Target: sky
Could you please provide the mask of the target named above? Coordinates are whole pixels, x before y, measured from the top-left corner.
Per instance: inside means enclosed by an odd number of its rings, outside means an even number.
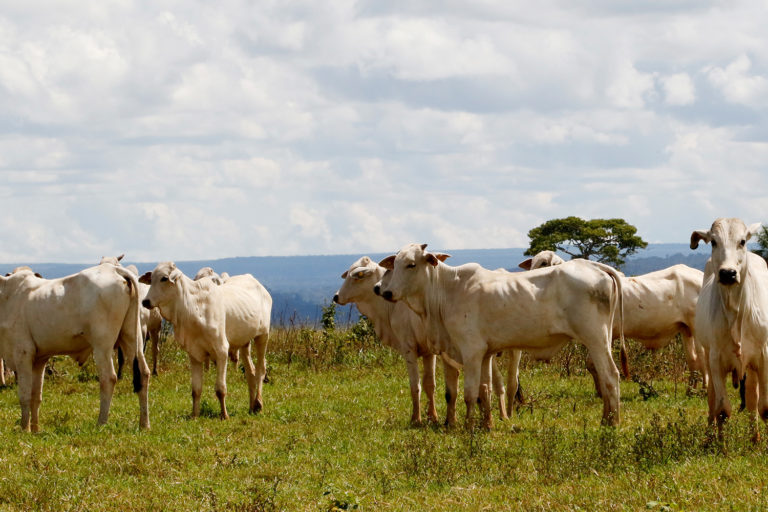
[[[125,253],[130,261],[185,260],[245,256],[389,252],[413,241],[444,249],[528,247],[527,231],[549,219],[574,215],[586,218],[625,218],[647,242],[688,242],[692,230],[708,228],[716,217],[736,216],[750,223],[768,221],[768,1],[636,0],[427,2],[419,0],[307,1],[30,0],[4,3],[0,21],[0,262],[97,262],[101,256]]]

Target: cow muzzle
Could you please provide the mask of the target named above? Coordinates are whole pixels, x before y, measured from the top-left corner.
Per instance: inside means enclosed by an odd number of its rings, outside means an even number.
[[[718,277],[720,284],[727,285],[732,285],[738,282],[738,273],[735,269],[721,268],[718,273]]]
[[[142,306],[147,309],[153,309],[153,307],[150,301],[150,300],[145,298],[142,302]]]

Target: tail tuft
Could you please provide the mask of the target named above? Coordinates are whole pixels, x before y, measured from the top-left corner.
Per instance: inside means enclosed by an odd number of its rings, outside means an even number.
[[[625,347],[622,343],[620,350],[620,359],[622,370],[623,376],[626,380],[630,378],[630,371],[629,367],[628,358]]]
[[[142,378],[139,366],[138,358],[134,356],[133,365],[133,384],[134,392],[137,393],[142,390]]]

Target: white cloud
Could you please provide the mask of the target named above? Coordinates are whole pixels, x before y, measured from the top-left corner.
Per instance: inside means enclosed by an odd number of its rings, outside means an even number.
[[[691,78],[687,73],[678,73],[660,78],[665,94],[665,101],[668,105],[679,106],[691,105],[695,102],[696,96],[695,87]]]
[[[748,56],[742,55],[725,67],[711,67],[706,70],[710,82],[722,92],[728,102],[760,107],[768,106],[768,78],[761,75],[751,74],[752,62]]]
[[[686,2],[640,5],[597,1],[580,4],[553,2],[521,8],[503,3],[354,2],[350,0],[250,3],[242,0],[189,7],[176,1],[148,5],[131,0],[92,4],[68,1],[51,6],[34,0],[10,4],[0,17],[0,214],[5,232],[1,261],[94,261],[103,254],[128,253],[132,259],[184,259],[249,255],[390,251],[410,241],[426,241],[444,248],[524,246],[528,229],[550,218],[569,215],[624,217],[641,227],[647,240],[678,241],[722,211],[760,221],[764,205],[768,87],[768,36],[760,7],[745,0],[729,4]]]

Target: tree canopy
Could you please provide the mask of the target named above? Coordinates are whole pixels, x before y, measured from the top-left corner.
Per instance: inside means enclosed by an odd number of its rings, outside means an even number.
[[[765,226],[761,226],[760,230],[756,234],[756,239],[759,249],[752,251],[767,260],[768,260],[768,228]]]
[[[574,258],[591,259],[617,267],[625,263],[624,258],[634,253],[639,249],[647,247],[647,243],[640,237],[636,235],[637,228],[622,219],[599,219],[585,220],[574,216],[564,218],[552,219],[529,231],[530,247],[524,254],[533,255],[544,250],[560,251]]]

